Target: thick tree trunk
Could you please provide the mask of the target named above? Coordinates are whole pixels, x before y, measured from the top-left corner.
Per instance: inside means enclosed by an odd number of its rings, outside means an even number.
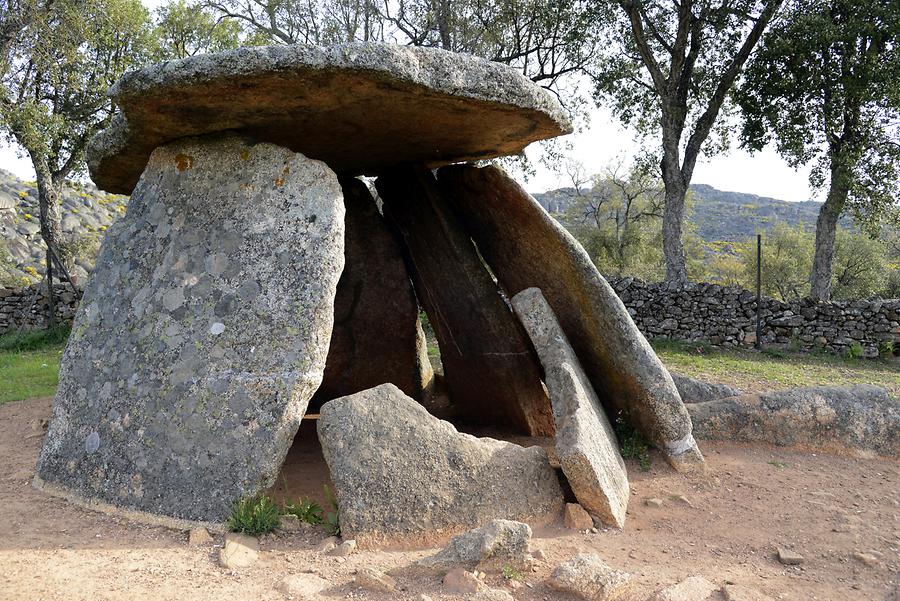
[[[682,236],[687,183],[682,175],[678,157],[677,142],[673,149],[668,147],[673,145],[664,143],[664,155],[662,165],[662,171],[665,190],[665,202],[662,227],[663,249],[666,265],[666,282],[682,286],[686,285],[688,281]]]
[[[848,179],[840,170],[832,169],[829,192],[826,201],[821,208],[817,219],[814,260],[810,277],[811,288],[810,293],[811,298],[822,301],[830,300],[832,282],[835,239],[837,224],[844,207],[849,191],[847,184]]]

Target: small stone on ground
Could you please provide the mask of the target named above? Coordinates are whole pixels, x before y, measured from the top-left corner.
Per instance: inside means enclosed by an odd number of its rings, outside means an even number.
[[[530,569],[533,559],[528,549],[532,534],[531,528],[525,523],[507,520],[493,520],[488,524],[454,537],[446,548],[434,555],[420,560],[419,564],[426,567],[440,569],[450,569],[458,567],[500,570],[507,566],[516,569]]]
[[[200,527],[198,528],[193,528],[189,531],[188,538],[188,542],[189,546],[200,546],[205,545],[211,542],[212,538],[206,528]]]
[[[785,565],[801,565],[804,561],[804,557],[795,551],[779,547],[777,550],[777,558],[779,562]]]
[[[237,569],[249,567],[257,560],[259,553],[259,542],[256,538],[241,534],[235,533],[227,533],[225,537],[225,542],[224,547],[220,550],[219,561],[222,566],[229,569]]]
[[[565,507],[564,520],[566,528],[578,530],[588,530],[594,527],[593,521],[590,515],[580,504],[574,503],[567,503]]]
[[[692,576],[676,584],[659,591],[653,599],[653,601],[707,601],[713,593],[717,591],[718,587],[703,577],[701,576]]]
[[[472,573],[460,568],[456,568],[448,572],[444,577],[442,582],[446,590],[451,593],[464,594],[470,594],[479,592],[484,588],[484,584]]]
[[[658,498],[649,498],[644,500],[644,504],[649,507],[658,508],[663,507],[663,500]]]
[[[726,601],[774,601],[773,598],[753,588],[739,585],[726,584],[723,588],[724,595]]]
[[[322,590],[329,586],[329,582],[322,578],[314,574],[304,573],[299,573],[287,576],[282,580],[278,586],[278,590],[286,596],[297,601],[314,601]]]
[[[496,589],[487,589],[476,594],[473,598],[476,601],[515,601],[515,598],[509,593],[505,591]]]
[[[361,568],[358,572],[355,578],[356,585],[367,590],[381,592],[392,592],[396,590],[396,581],[390,576],[377,570],[370,568]]]
[[[627,573],[616,570],[610,567],[596,554],[583,554],[566,561],[555,569],[549,581],[550,587],[579,596],[589,601],[613,601],[628,590],[631,577]]]
[[[333,556],[346,557],[352,554],[356,549],[357,544],[355,540],[351,539],[342,542],[329,551],[328,554]]]

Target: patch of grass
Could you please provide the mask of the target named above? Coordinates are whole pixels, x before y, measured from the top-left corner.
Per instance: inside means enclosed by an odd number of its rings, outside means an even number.
[[[280,517],[279,509],[268,496],[261,495],[239,501],[234,506],[226,525],[230,531],[256,536],[273,531],[279,525]]]
[[[324,523],[324,516],[322,507],[308,498],[302,498],[297,501],[286,503],[284,507],[284,513],[294,515],[302,522],[317,525]]]
[[[525,579],[521,571],[518,570],[509,565],[504,565],[502,569],[501,573],[504,579],[509,580],[521,581]]]
[[[666,366],[674,372],[707,381],[725,383],[749,392],[757,392],[803,386],[870,384],[886,388],[895,395],[900,395],[900,363],[895,359],[863,359],[839,356],[831,353],[795,353],[783,350],[757,351],[741,349],[723,349],[694,344],[659,340],[651,343]]]
[[[628,415],[624,412],[619,412],[615,421],[615,431],[619,442],[621,455],[625,459],[637,459],[641,471],[649,471],[651,464],[651,457],[649,453],[649,446],[642,436],[633,426]]]
[[[324,492],[329,504],[333,510],[326,513],[322,525],[323,527],[330,536],[340,536],[341,532],[340,523],[339,508],[335,496],[329,487],[326,484],[323,488]]]
[[[49,329],[30,330],[19,334],[9,334],[0,336],[0,351],[11,351],[15,352],[32,351],[37,351],[54,348],[65,344],[71,332],[70,326],[64,325]]]

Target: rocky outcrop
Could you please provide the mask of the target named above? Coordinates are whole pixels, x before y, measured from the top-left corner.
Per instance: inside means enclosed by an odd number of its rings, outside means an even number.
[[[345,230],[345,266],[339,281],[334,306],[334,325],[322,382],[311,403],[311,407],[318,408],[326,401],[365,390],[390,381],[410,397],[418,398],[433,377],[418,316],[418,304],[405,266],[401,248],[387,228],[367,187],[362,181],[354,178],[346,178],[341,181],[346,211]]]
[[[428,315],[440,348],[445,377],[450,393],[450,399],[462,420],[496,425],[507,424],[523,434],[548,435],[553,433],[553,420],[549,401],[541,383],[539,364],[522,329],[477,253],[459,218],[438,188],[432,174],[423,167],[401,169],[378,177],[376,186],[383,201],[385,214],[398,229],[408,251],[410,271],[419,301]]]
[[[619,452],[617,439],[602,406],[584,372],[552,310],[538,288],[530,288],[520,292],[510,300],[530,337],[544,368],[544,379],[550,395],[556,427],[555,448],[562,470],[581,506],[608,524],[620,528],[624,527],[625,517],[630,492],[625,464]]]
[[[600,274],[580,244],[544,211],[540,205],[497,166],[477,168],[469,164],[441,168],[437,177],[444,192],[459,210],[480,252],[509,296],[531,287],[539,288],[551,306],[601,401],[610,415],[625,411],[639,431],[665,453],[671,464],[681,469],[703,465],[702,456],[692,436],[690,419],[671,377],[633,321],[615,293]]]
[[[421,546],[431,539],[443,538],[497,518],[523,521],[555,517],[562,508],[562,492],[545,451],[539,447],[524,448],[511,443],[461,434],[449,423],[433,417],[419,404],[405,396],[394,385],[386,384],[373,389],[326,403],[321,410],[318,433],[335,488],[343,536],[355,538],[361,545],[382,543]]]
[[[340,174],[374,174],[398,165],[424,161],[430,166],[517,153],[530,143],[572,131],[566,114],[551,94],[508,66],[471,56],[430,48],[369,43],[319,47],[295,44],[245,48],[214,54],[197,55],[152,66],[126,74],[108,92],[119,110],[111,125],[92,140],[87,157],[92,179],[104,190],[129,194],[154,148],[178,138],[236,129],[262,141],[274,143],[323,161]]]
[[[449,545],[436,554],[420,560],[418,565],[445,571],[460,567],[470,570],[477,569],[481,571],[491,570],[500,571],[507,567],[517,570],[530,569],[534,560],[530,552],[531,529],[526,523],[496,519],[486,525],[456,536],[450,541]]]
[[[260,492],[273,483],[308,402],[321,380],[332,325],[335,290],[343,265],[344,208],[338,179],[325,165],[271,144],[258,144],[234,135],[181,140],[155,150],[125,215],[110,231],[84,295],[61,366],[60,381],[49,429],[37,466],[38,481],[82,498],[178,518],[221,522],[236,500]]]
[[[878,455],[900,457],[900,402],[883,389],[873,386],[860,385],[848,387],[811,387],[739,396],[721,400],[688,405],[697,436],[702,439],[768,443],[783,446],[790,446],[855,455]]]
[[[673,380],[684,403],[696,403],[712,401],[739,395],[743,392],[729,385],[717,383],[710,383],[693,378],[672,373]]]

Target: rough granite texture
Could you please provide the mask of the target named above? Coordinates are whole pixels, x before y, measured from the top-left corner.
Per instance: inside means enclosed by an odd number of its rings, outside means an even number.
[[[345,225],[345,266],[338,284],[334,308],[334,325],[322,383],[310,403],[310,410],[315,411],[323,402],[371,388],[390,381],[409,396],[417,399],[433,380],[433,370],[427,355],[427,344],[419,319],[418,305],[406,267],[400,245],[388,229],[366,184],[357,178],[341,179],[346,212]]]
[[[431,48],[366,43],[323,47],[288,45],[244,48],[165,62],[126,74],[108,92],[119,109],[110,126],[91,140],[87,159],[93,181],[108,192],[130,193],[153,149],[179,137],[237,129],[261,141],[273,142],[329,164],[334,170],[349,175],[376,174],[384,168],[410,162],[427,162],[430,166],[517,153],[531,142],[571,132],[570,122],[555,97],[511,67],[475,57]]]
[[[438,178],[446,196],[455,203],[483,257],[510,297],[529,287],[538,287],[552,308],[608,414],[613,418],[619,410],[626,412],[637,429],[653,444],[665,453],[670,463],[677,469],[703,468],[703,458],[692,436],[690,417],[667,370],[635,325],[621,301],[598,271],[583,247],[524,190],[501,169],[495,166],[479,168],[468,164],[440,168]]]
[[[452,407],[460,421],[512,427],[519,434],[548,437],[555,431],[550,402],[541,381],[540,364],[524,331],[477,252],[459,216],[439,189],[432,173],[421,165],[394,170],[379,177],[376,186],[383,201],[384,213],[400,234],[407,252],[409,269],[420,304],[428,316],[440,349],[445,381],[449,389]]]
[[[673,380],[684,403],[697,403],[717,400],[740,395],[744,393],[741,390],[725,384],[717,383],[710,383],[686,376],[671,373]]]
[[[782,446],[792,446],[858,456],[880,455],[900,458],[900,401],[881,388],[867,385],[846,387],[808,387],[740,396],[688,406],[698,438],[704,439],[767,443]]]
[[[524,521],[531,519],[545,521],[558,515],[562,507],[563,494],[545,451],[539,447],[524,448],[511,443],[459,433],[450,423],[437,419],[390,383],[357,394],[328,402],[322,407],[318,426],[318,434],[334,485],[339,508],[342,536],[357,539],[361,546],[382,543],[420,547],[497,518]]]
[[[550,395],[556,425],[555,448],[561,467],[580,505],[606,523],[619,528],[624,527],[630,492],[626,469],[614,431],[595,392],[581,366],[550,306],[536,287],[521,291],[511,299],[512,306],[529,334],[544,368],[544,379]]]
[[[273,483],[311,396],[320,383],[331,331],[335,290],[343,265],[344,208],[338,179],[324,164],[270,144],[257,144],[234,135],[179,140],[154,152],[122,220],[116,222],[105,239],[62,359],[59,385],[48,432],[37,466],[38,479],[85,499],[187,520],[222,521],[238,499],[263,491]]]
[[[436,554],[419,560],[418,565],[445,571],[457,568],[500,571],[507,567],[519,570],[530,570],[534,560],[530,553],[531,527],[524,523],[508,520],[496,519],[485,525],[454,537],[447,546]]]
[[[631,591],[631,578],[629,574],[609,567],[598,554],[580,554],[556,567],[548,582],[552,588],[569,593],[587,601],[616,601]]]

